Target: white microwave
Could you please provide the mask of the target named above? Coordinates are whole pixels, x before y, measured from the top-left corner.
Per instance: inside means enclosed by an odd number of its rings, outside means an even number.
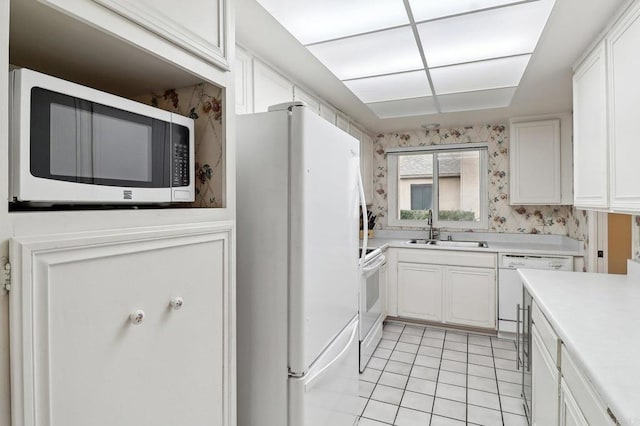
[[[38,204],[122,204],[191,202],[195,199],[194,142],[194,123],[192,119],[87,87],[27,69],[15,69],[10,75],[10,201]]]

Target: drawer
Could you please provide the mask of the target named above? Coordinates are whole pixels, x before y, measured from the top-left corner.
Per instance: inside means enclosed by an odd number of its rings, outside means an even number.
[[[560,367],[560,358],[559,354],[561,342],[550,324],[544,316],[535,302],[532,303],[532,320],[535,325],[537,330],[544,345],[557,367]]]
[[[590,426],[591,425],[605,426],[609,425],[613,426],[617,423],[610,417],[607,411],[607,407],[593,388],[589,380],[583,375],[574,362],[563,343],[561,346],[561,372],[562,376],[578,406]]]
[[[465,266],[485,268],[496,268],[497,260],[496,254],[492,253],[486,253],[466,252],[450,250],[432,249],[402,249],[398,251],[398,261],[402,262],[421,263],[444,265]]]

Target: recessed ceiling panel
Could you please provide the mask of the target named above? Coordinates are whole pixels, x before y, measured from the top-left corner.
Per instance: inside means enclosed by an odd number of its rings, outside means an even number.
[[[517,86],[523,75],[531,55],[518,56],[475,62],[432,69],[430,71],[435,90],[437,95],[470,91]]]
[[[364,103],[368,103],[391,100],[426,96],[430,96],[431,92],[426,74],[424,70],[409,72],[345,81],[345,85]]]
[[[522,0],[431,0],[409,0],[414,19],[417,22],[470,12],[519,2]]]
[[[295,37],[303,44],[312,43],[408,24],[408,17],[402,0],[348,0],[297,1],[285,0],[257,0],[261,5],[272,15]]]
[[[441,66],[507,56],[532,53],[544,28],[555,0],[540,0],[531,2],[423,23],[417,26],[429,67]]]
[[[509,88],[505,88],[452,94],[437,96],[443,113],[450,112],[477,110],[506,107],[510,105],[513,96],[516,90],[516,86]]]
[[[325,43],[308,46],[309,50],[331,71],[341,80],[372,76],[407,71],[411,71],[423,68],[423,63],[411,29],[408,26],[394,29],[341,39]]]
[[[379,118],[392,118],[430,114],[434,114],[438,112],[432,97],[422,97],[416,98],[373,103],[366,104]]]

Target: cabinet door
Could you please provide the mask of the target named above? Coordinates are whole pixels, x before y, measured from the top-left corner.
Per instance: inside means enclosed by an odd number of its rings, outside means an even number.
[[[336,119],[336,126],[346,132],[350,132],[350,123],[348,118],[338,113]]]
[[[610,143],[610,155],[611,187],[610,206],[612,210],[624,212],[640,212],[640,167],[638,167],[638,158],[640,158],[640,146],[635,135],[638,123],[638,99],[640,99],[640,55],[638,55],[638,46],[640,42],[640,4],[636,3],[633,10],[619,22],[608,38],[609,69]]]
[[[329,106],[329,105],[322,103],[320,103],[320,115],[325,119],[331,123],[335,125],[336,125],[336,120],[337,114],[336,110]]]
[[[608,208],[608,169],[607,99],[606,94],[606,68],[605,45],[603,41],[576,70],[573,80],[574,132],[574,203],[576,207],[587,208]]]
[[[286,102],[291,102],[293,99],[293,85],[286,79],[258,60],[254,59],[254,64],[253,71],[254,79],[253,83],[254,87],[254,113],[267,112],[270,106]]]
[[[510,204],[514,205],[527,204],[561,204],[561,171],[560,120],[546,120],[542,121],[519,123],[512,123],[510,131],[511,141],[510,168]]]
[[[563,378],[561,379],[560,400],[560,426],[589,426],[589,424],[583,415],[579,407],[567,385]]]
[[[252,58],[248,53],[238,47],[236,47],[234,74],[235,78],[235,86],[236,114],[247,114],[253,112],[253,102],[252,98],[253,90],[253,79]]]
[[[296,86],[294,89],[294,101],[300,101],[305,102],[308,108],[315,113],[318,114],[320,113],[320,104],[318,100],[314,97],[303,90]]]
[[[230,363],[234,356],[230,342],[230,305],[228,279],[229,231],[211,226],[176,226],[161,229],[124,231],[114,235],[102,233],[11,240],[12,261],[16,266],[11,295],[11,357],[13,376],[12,390],[14,423],[25,426],[63,425],[68,426],[135,426],[144,424],[165,425],[230,425]]]
[[[104,14],[109,10],[131,22],[192,53],[207,61],[228,69],[227,54],[228,0],[191,0],[188,5],[170,0],[41,0],[46,3],[123,37],[127,35],[120,33],[122,25],[117,26],[105,24],[113,18]],[[140,40],[126,40],[137,45]],[[206,17],[206,25],[203,25],[203,17]]]
[[[496,282],[495,269],[447,266],[445,270],[445,322],[485,328],[496,329]]]
[[[558,425],[559,410],[559,373],[555,363],[547,351],[538,333],[534,324],[531,329],[532,339],[531,357],[532,367],[532,426],[554,426]]]
[[[398,263],[398,316],[433,321],[442,321],[442,300],[443,278],[443,267],[438,265],[403,263]]]

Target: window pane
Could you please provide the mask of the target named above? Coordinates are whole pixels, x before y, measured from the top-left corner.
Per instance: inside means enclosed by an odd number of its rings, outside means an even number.
[[[449,221],[480,222],[480,188],[481,182],[480,151],[463,151],[461,152],[446,152],[437,154],[438,172],[438,221]]]
[[[408,154],[398,156],[398,210],[397,214],[400,219],[426,219],[428,210],[432,208],[433,200],[432,196],[433,188],[433,154]]]

